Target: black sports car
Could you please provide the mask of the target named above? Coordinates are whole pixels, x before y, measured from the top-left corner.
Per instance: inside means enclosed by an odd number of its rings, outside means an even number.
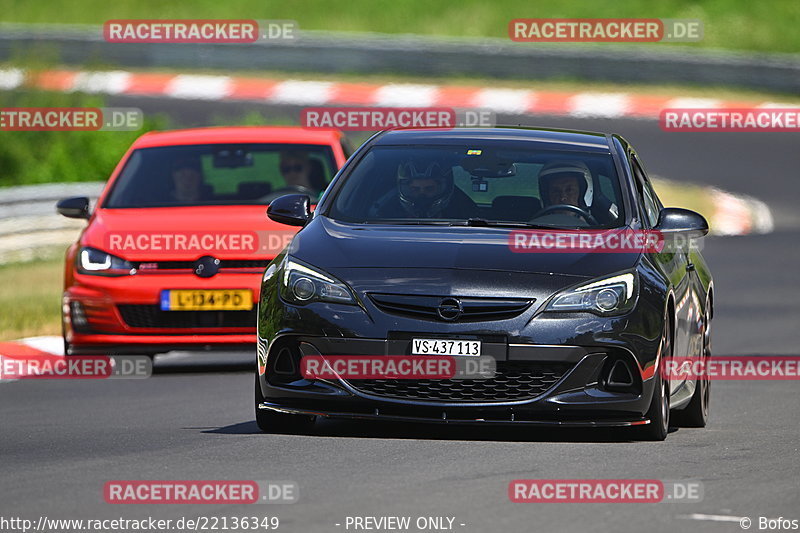
[[[312,214],[308,196],[288,195],[273,201],[267,213],[275,221],[303,227],[291,243],[266,269],[260,294],[255,400],[257,423],[265,431],[294,429],[313,422],[317,416],[430,422],[600,427],[633,426],[640,438],[663,440],[671,424],[703,427],[708,419],[709,382],[667,373],[662,363],[672,358],[709,357],[714,294],[711,274],[696,247],[587,250],[575,247],[528,254],[514,247],[518,234],[637,232],[657,231],[660,235],[698,237],[708,233],[707,221],[695,212],[662,206],[633,147],[619,135],[500,126],[492,129],[400,130],[377,133],[353,155],[332,182]],[[304,356],[410,356],[439,354],[459,358],[459,351],[494,358],[497,372],[490,379],[310,379],[300,369]],[[437,352],[437,344],[458,348]]]

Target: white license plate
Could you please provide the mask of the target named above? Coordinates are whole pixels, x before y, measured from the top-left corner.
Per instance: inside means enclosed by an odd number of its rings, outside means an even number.
[[[431,339],[412,339],[412,355],[438,355],[461,356],[481,356],[481,341],[463,340]]]

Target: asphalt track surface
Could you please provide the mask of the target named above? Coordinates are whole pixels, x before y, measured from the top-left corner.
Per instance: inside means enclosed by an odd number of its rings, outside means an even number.
[[[260,434],[253,419],[252,353],[182,354],[160,356],[152,379],[104,381],[23,381],[0,384],[0,516],[30,518],[170,518],[208,516],[279,516],[283,532],[344,532],[347,516],[455,517],[454,531],[472,532],[571,531],[742,531],[738,517],[750,517],[757,531],[759,516],[800,519],[800,428],[800,383],[789,381],[732,381],[712,383],[711,421],[706,429],[677,429],[662,443],[631,442],[624,433],[594,430],[495,429],[321,420],[312,432],[302,435]],[[777,229],[771,234],[707,239],[705,254],[716,278],[715,354],[721,355],[800,355],[800,293],[797,202],[800,197],[800,152],[796,135],[785,133],[664,133],[654,121],[536,117],[500,117],[507,122],[619,132],[635,144],[650,172],[672,179],[709,184],[762,199],[773,209]],[[108,505],[103,500],[103,483],[119,479],[200,479],[291,480],[299,483],[300,501],[291,505]],[[508,482],[519,478],[700,480],[705,492],[701,502],[638,504],[514,504],[507,497]],[[108,105],[135,105],[147,111],[165,110],[190,126],[256,109],[270,115],[287,111],[265,106],[118,98]]]

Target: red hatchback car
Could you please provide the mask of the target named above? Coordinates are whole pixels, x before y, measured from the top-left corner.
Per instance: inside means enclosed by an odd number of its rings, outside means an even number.
[[[63,332],[66,354],[153,354],[176,349],[195,349],[252,347],[255,342],[256,307],[262,272],[270,260],[289,242],[296,231],[266,218],[265,207],[278,196],[293,193],[308,194],[313,204],[350,153],[340,132],[308,130],[297,127],[223,127],[147,133],[138,139],[119,162],[91,214],[87,197],[62,199],[56,208],[63,216],[88,219],[88,225],[66,253],[65,286],[62,301]]]

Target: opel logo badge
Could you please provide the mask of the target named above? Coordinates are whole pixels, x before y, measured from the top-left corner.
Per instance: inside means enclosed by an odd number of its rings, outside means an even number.
[[[211,256],[203,256],[194,263],[194,272],[198,277],[205,278],[212,277],[217,274],[219,270],[220,260]]]
[[[437,314],[442,320],[449,321],[454,321],[461,317],[463,313],[463,306],[460,300],[456,298],[449,297],[442,299],[437,309]]]

